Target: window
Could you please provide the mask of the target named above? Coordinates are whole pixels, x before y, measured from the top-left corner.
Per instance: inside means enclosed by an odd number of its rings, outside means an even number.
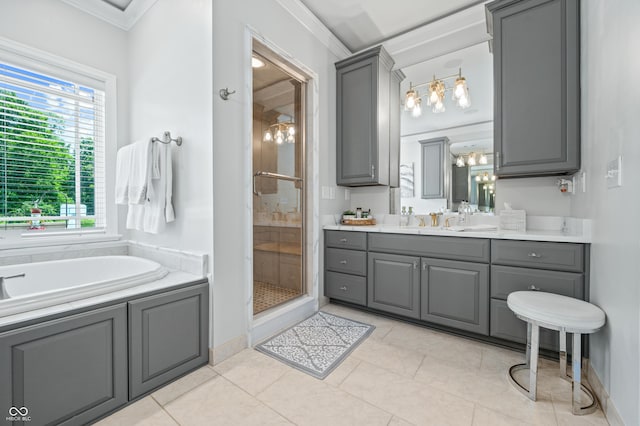
[[[76,81],[68,71],[61,78],[43,73],[41,69],[35,70],[0,61],[0,228],[5,229],[58,230],[105,227],[105,181],[104,177],[105,115],[105,92],[99,88],[86,84],[80,75]]]

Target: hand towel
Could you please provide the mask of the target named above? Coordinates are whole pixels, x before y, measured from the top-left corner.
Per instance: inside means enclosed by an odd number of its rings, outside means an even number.
[[[132,144],[131,153],[131,165],[128,182],[128,204],[144,204],[147,198],[147,193],[149,181],[149,176],[151,164],[152,147],[153,143],[149,140]]]
[[[172,204],[172,159],[171,148],[168,144],[155,143],[152,150],[152,159],[153,163],[151,169],[157,171],[151,173],[150,188],[153,194],[148,200],[144,207],[144,211],[143,228],[145,232],[157,234],[163,231],[167,223],[175,220],[175,216]],[[153,176],[159,176],[154,179]]]
[[[135,179],[138,184],[135,186],[129,185],[129,195],[138,188],[144,187],[144,194],[138,192],[135,199],[129,196],[128,208],[126,222],[126,228],[144,231],[144,222],[145,212],[148,207],[150,200],[154,198],[154,192],[152,183],[153,153],[153,143],[149,141],[147,142],[140,142],[132,144],[138,148],[138,153],[133,155],[132,162],[131,175],[136,175]],[[142,161],[142,152],[147,152]],[[144,171],[144,180],[141,176]]]
[[[128,186],[131,167],[132,155],[132,145],[127,145],[117,150],[116,167],[116,173],[115,194],[116,204],[128,204],[128,198],[129,188]]]

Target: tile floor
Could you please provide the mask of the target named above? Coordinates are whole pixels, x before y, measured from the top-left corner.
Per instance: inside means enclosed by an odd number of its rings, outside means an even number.
[[[506,378],[507,367],[522,360],[522,354],[335,305],[327,305],[322,310],[375,325],[376,329],[341,365],[322,381],[296,370],[252,349],[248,349],[213,367],[203,367],[103,420],[98,425],[281,425],[529,425],[608,425],[600,410],[588,416],[571,415],[570,383],[557,377],[558,364],[547,360],[541,360],[538,383],[538,402],[531,402],[513,388]]]

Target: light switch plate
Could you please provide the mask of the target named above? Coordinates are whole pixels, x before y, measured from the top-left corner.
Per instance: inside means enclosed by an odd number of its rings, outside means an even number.
[[[321,198],[324,200],[332,199],[330,197],[330,190],[331,188],[327,186],[322,186],[321,189]]]
[[[622,186],[622,157],[618,156],[616,159],[612,160],[607,163],[606,173],[605,177],[607,181],[607,188],[613,188]]]

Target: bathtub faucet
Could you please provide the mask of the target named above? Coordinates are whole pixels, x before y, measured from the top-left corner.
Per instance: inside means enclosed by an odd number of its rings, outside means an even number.
[[[5,280],[8,279],[19,278],[24,277],[27,275],[24,273],[20,273],[22,274],[18,274],[10,276],[0,276],[0,300],[6,299],[10,298],[10,297],[6,290],[5,285]]]

